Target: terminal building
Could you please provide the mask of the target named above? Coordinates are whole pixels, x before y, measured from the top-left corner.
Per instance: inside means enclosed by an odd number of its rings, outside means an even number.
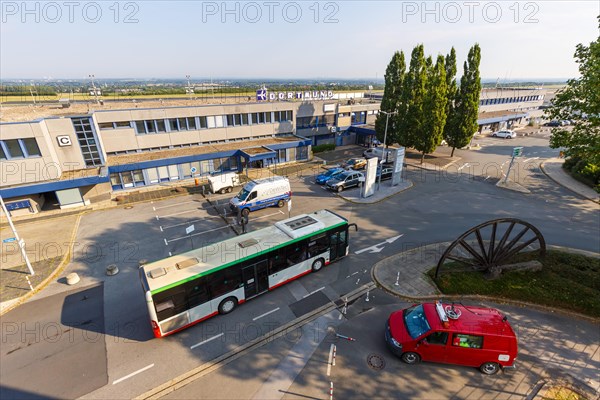
[[[0,123],[0,166],[1,178],[0,193],[12,216],[39,212],[43,209],[76,207],[110,199],[116,194],[145,187],[204,177],[215,172],[238,171],[309,160],[312,156],[312,146],[324,144],[370,144],[375,134],[373,126],[381,104],[375,96],[367,98],[363,93],[334,93],[326,91],[267,93],[264,89],[257,92],[256,101],[236,104],[211,104],[148,108],[102,109],[79,114],[46,117],[29,121]],[[539,90],[496,90],[482,92],[480,107],[480,129],[494,129],[522,124],[530,111],[542,104],[544,96]]]

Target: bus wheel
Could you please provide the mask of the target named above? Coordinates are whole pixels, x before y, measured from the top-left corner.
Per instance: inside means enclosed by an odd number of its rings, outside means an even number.
[[[251,211],[247,208],[243,208],[245,209],[242,209],[241,213],[243,217],[247,218],[250,212]]]
[[[234,297],[229,297],[225,299],[219,304],[219,305],[218,309],[220,314],[227,314],[231,312],[237,305],[237,299]]]
[[[487,362],[483,364],[479,368],[482,373],[483,373],[487,375],[492,375],[496,374],[499,370],[500,368],[499,364],[492,362]]]
[[[420,361],[420,357],[417,353],[411,352],[406,352],[401,355],[401,359],[407,364],[411,364],[410,365],[419,363]]]
[[[279,208],[283,208],[285,204],[284,200],[280,199],[277,203],[277,205]]]
[[[312,265],[312,271],[315,272],[319,271],[324,265],[324,260],[321,258],[319,258],[315,260]]]

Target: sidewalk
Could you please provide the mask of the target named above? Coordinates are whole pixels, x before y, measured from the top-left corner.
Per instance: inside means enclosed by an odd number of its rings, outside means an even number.
[[[544,161],[540,166],[545,175],[546,175],[555,182],[560,185],[589,200],[600,203],[600,194],[590,187],[572,178],[562,167],[565,160],[560,158],[555,158]]]

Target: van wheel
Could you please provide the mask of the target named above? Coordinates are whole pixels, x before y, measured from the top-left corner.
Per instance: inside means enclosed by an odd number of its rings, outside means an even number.
[[[226,189],[227,193],[231,193],[232,191],[232,187],[227,187]]]
[[[416,364],[420,362],[421,358],[417,353],[411,352],[406,352],[401,355],[401,357],[402,361],[409,365]]]
[[[242,209],[241,213],[243,217],[247,218],[250,212],[251,211],[247,208],[243,208],[245,209]]]
[[[277,203],[277,205],[279,208],[283,208],[285,204],[284,200],[280,199]]]
[[[238,303],[236,298],[234,297],[229,297],[225,299],[219,304],[218,310],[220,314],[227,314],[234,310]]]
[[[487,362],[483,364],[479,368],[482,373],[483,373],[487,375],[493,375],[497,373],[500,369],[500,367],[498,363],[492,362]]]
[[[315,260],[312,265],[312,271],[315,272],[319,271],[324,265],[324,260],[321,258],[319,258]]]
[[[220,194],[224,194],[227,193],[227,188],[222,188],[219,192]]]

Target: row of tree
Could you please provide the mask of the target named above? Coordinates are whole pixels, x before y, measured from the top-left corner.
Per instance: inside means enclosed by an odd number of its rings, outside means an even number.
[[[413,49],[409,66],[407,70],[403,51],[395,52],[385,72],[385,86],[381,106],[382,113],[378,115],[375,126],[378,139],[387,145],[394,143],[414,148],[422,154],[421,163],[427,153],[432,153],[444,139],[452,148],[452,157],[455,149],[466,146],[478,128],[477,119],[481,85],[479,69],[480,61],[480,48],[477,43],[470,49],[459,87],[456,80],[456,53],[453,47],[447,56],[438,55],[434,63],[431,56],[425,58],[424,47],[421,43]]]

